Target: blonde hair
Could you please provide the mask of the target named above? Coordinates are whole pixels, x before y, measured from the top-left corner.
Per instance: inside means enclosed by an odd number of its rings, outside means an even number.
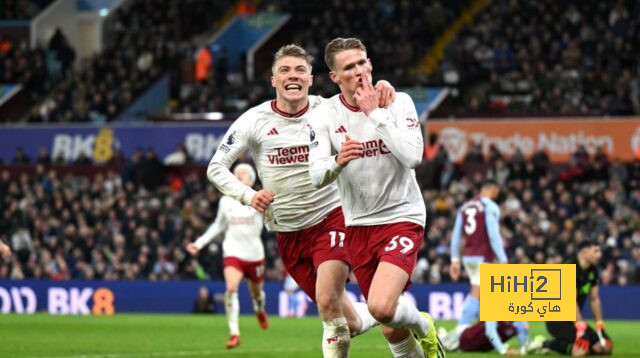
[[[324,59],[327,65],[331,70],[335,70],[335,55],[340,52],[351,49],[360,49],[366,53],[366,48],[360,40],[356,38],[336,38],[331,41],[325,46]]]
[[[236,175],[240,172],[242,171],[246,171],[248,173],[251,183],[250,187],[254,185],[256,180],[256,175],[255,171],[251,165],[249,164],[243,163],[239,163],[234,169],[234,175]]]
[[[272,71],[275,75],[275,71],[274,67],[277,61],[285,57],[294,57],[302,59],[306,61],[309,67],[309,70],[311,73],[313,57],[307,53],[305,49],[297,45],[293,44],[288,44],[290,45],[285,45],[280,48],[274,55],[272,66]]]

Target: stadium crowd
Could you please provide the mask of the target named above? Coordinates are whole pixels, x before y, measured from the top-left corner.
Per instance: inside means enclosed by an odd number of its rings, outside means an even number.
[[[26,43],[6,38],[1,40],[8,44],[0,53],[1,83],[20,83],[28,90],[30,110],[28,117],[28,122],[103,122],[113,120],[156,80],[166,73],[179,82],[181,64],[184,57],[192,55],[194,46],[191,42],[194,36],[209,33],[215,29],[216,22],[223,14],[232,1],[228,0],[212,2],[205,0],[192,0],[176,2],[162,1],[134,0],[117,9],[106,24],[105,46],[102,53],[77,61],[75,51],[69,44],[63,32],[58,29],[47,45],[29,50]]]
[[[38,13],[48,6],[54,0],[15,0],[11,1],[3,1],[0,5],[0,20],[21,20],[30,19],[36,17]]]
[[[259,9],[266,13],[288,13],[292,15],[286,31],[290,34],[286,41],[303,46],[314,58],[313,68],[314,83],[310,93],[330,97],[338,92],[337,86],[329,80],[327,67],[323,59],[324,45],[336,37],[357,36],[368,45],[368,54],[372,59],[377,78],[389,80],[395,86],[409,86],[417,84],[417,78],[410,73],[436,38],[452,23],[467,1],[463,0],[447,1],[431,1],[427,4],[407,1],[377,1],[373,7],[371,2],[360,0],[336,1],[313,1],[270,0],[261,3]],[[240,76],[238,81],[227,82],[217,69],[221,62],[225,66],[227,59],[221,52],[219,58],[214,55],[214,73],[209,80],[194,85],[184,84],[189,90],[176,99],[178,104],[171,109],[175,112],[192,112],[205,109],[209,111],[221,111],[232,108],[233,99],[243,99],[235,110],[242,111],[274,97],[269,80],[270,72],[258,74],[254,81],[246,81],[246,76]]]
[[[461,94],[453,107],[458,115],[628,115],[640,113],[640,76],[635,55],[640,51],[640,2],[632,0],[620,0],[605,2],[595,0],[581,1],[515,1],[501,0],[492,2],[485,10],[475,17],[473,25],[461,32],[448,47],[438,70],[431,80],[460,88]]]
[[[5,167],[0,173],[0,238],[11,245],[15,255],[0,262],[0,278],[103,279],[149,279],[154,280],[222,278],[221,244],[214,243],[196,259],[186,254],[183,247],[202,233],[214,219],[220,194],[201,172],[179,176],[163,165],[153,150],[139,150],[122,167],[121,171],[108,171],[91,178],[74,174],[61,175],[37,163],[35,175],[12,176]],[[575,153],[569,165],[561,167],[550,166],[545,153],[540,151],[527,161],[519,154],[506,158],[495,148],[487,158],[472,152],[463,164],[450,163],[443,146],[432,159],[424,162],[417,172],[428,210],[428,229],[413,280],[417,282],[448,282],[449,242],[457,207],[475,193],[475,187],[486,173],[504,187],[500,202],[502,212],[502,233],[511,263],[561,263],[573,255],[579,242],[587,238],[597,240],[603,247],[602,283],[606,285],[640,284],[640,159],[630,163],[611,161],[602,151],[592,155],[581,149]],[[284,278],[273,235],[265,233],[263,237],[267,259],[267,279],[280,280]],[[30,158],[22,158],[21,164],[33,163]],[[42,157],[38,163],[47,163]]]
[[[374,6],[360,0],[341,2],[272,0],[259,3],[258,12],[284,12],[293,14],[287,29],[289,41],[302,45],[315,57],[313,93],[330,96],[338,90],[329,79],[322,58],[323,44],[335,36],[358,35],[366,44],[378,76],[397,86],[442,85],[457,88],[449,106],[444,105],[442,115],[470,116],[533,115],[627,115],[640,113],[640,75],[634,55],[640,51],[640,2],[632,0],[617,0],[611,6],[599,1],[494,1],[476,16],[472,25],[459,33],[449,45],[437,70],[428,76],[412,73],[434,41],[446,31],[469,3],[463,0],[430,2],[426,5],[405,1],[377,1]],[[185,2],[134,0],[111,15],[107,21],[105,50],[99,55],[80,60],[64,39],[64,34],[56,34],[47,48],[28,49],[26,44],[8,42],[10,46],[0,51],[3,83],[22,83],[29,88],[30,122],[100,122],[113,120],[161,75],[169,74],[172,88],[166,112],[240,112],[272,97],[267,73],[258,74],[251,82],[242,75],[229,77],[229,59],[225,48],[207,55],[210,67],[202,79],[193,68],[203,50],[198,39],[214,30],[216,22],[235,2],[229,1],[190,0]]]

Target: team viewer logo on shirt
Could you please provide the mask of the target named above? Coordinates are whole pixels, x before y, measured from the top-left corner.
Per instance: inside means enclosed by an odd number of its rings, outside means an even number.
[[[275,153],[266,155],[270,163],[270,164],[281,165],[285,165],[303,163],[307,163],[309,159],[309,146],[304,146],[299,146],[288,148],[276,148]]]
[[[373,140],[365,141],[361,142],[364,148],[363,153],[362,151],[361,157],[372,157],[380,155],[385,155],[390,153],[390,151],[385,144],[381,138],[377,140]]]
[[[480,319],[484,321],[576,321],[576,267],[572,264],[480,264],[480,278],[481,282]]]

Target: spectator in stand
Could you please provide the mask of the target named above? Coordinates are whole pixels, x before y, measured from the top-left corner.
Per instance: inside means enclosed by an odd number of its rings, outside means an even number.
[[[22,147],[18,146],[16,149],[13,161],[13,164],[17,164],[26,165],[31,164],[31,159],[24,151]]]
[[[634,60],[634,53],[638,52],[638,28],[640,17],[631,15],[638,12],[638,3],[631,0],[620,0],[607,4],[597,0],[560,2],[549,0],[530,2],[517,2],[501,0],[493,2],[475,18],[472,26],[462,31],[448,47],[436,73],[432,74],[433,81],[460,87],[461,95],[452,103],[453,112],[463,116],[531,114],[542,115],[625,115],[638,114],[638,84],[640,74]],[[447,83],[448,78],[457,79]]]
[[[12,1],[3,1],[0,5],[0,20],[12,20],[29,19],[33,18],[54,0],[14,0]]]

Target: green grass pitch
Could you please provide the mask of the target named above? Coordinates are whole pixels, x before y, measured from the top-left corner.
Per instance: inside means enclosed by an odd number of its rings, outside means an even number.
[[[141,315],[123,314],[112,316],[54,316],[42,314],[32,315],[12,315],[0,316],[0,357],[92,357],[117,358],[140,357],[297,357],[321,357],[320,344],[321,324],[317,317],[308,317],[301,319],[283,319],[271,316],[269,330],[261,331],[254,316],[242,316],[240,323],[242,342],[240,347],[230,350],[224,348],[228,334],[225,317],[221,315],[198,316],[182,315]],[[640,357],[640,321],[607,321],[607,328],[614,341],[614,356]],[[358,358],[390,357],[390,353],[379,329],[375,328],[366,334],[354,339],[351,346],[351,357]],[[465,353],[448,353],[447,357],[498,357],[496,353],[475,354]],[[530,327],[532,335],[544,333],[544,325],[540,322],[531,322]],[[447,328],[453,328],[454,321],[437,323]],[[515,338],[511,345],[517,345]]]

